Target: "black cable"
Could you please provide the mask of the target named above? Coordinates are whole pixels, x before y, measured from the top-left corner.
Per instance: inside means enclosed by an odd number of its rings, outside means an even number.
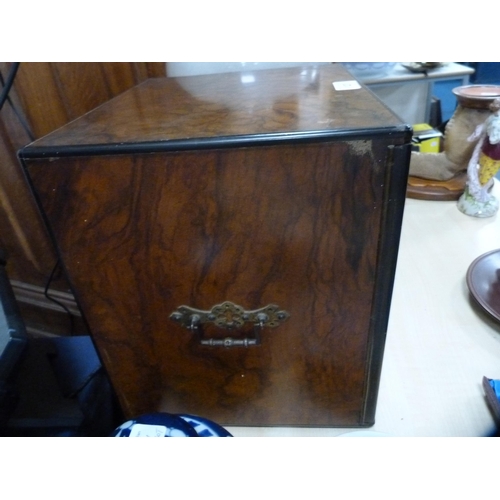
[[[12,101],[8,93],[6,96],[6,101],[8,101],[13,111],[17,117],[20,123],[27,134],[30,140],[34,142],[35,138],[29,126],[23,116],[21,115]],[[0,82],[3,88],[6,89],[5,81],[0,70]]]
[[[70,320],[70,335],[72,336],[75,330],[74,326],[74,320],[73,316],[67,307],[63,304],[54,298],[49,295],[48,292],[50,285],[53,280],[55,273],[58,268],[60,264],[60,259],[57,259],[56,263],[46,283],[44,291],[44,296],[48,299],[60,306],[68,315]]]
[[[8,101],[23,126],[23,127],[30,137],[31,140],[34,140],[33,136],[24,120],[17,111],[8,94],[12,86],[18,69],[20,64],[19,62],[15,62],[11,67],[6,82],[0,72],[0,81],[3,87],[3,88],[0,94],[0,111],[6,101]],[[67,307],[59,301],[49,295],[48,290],[61,261],[58,259],[46,283],[44,291],[44,296],[59,306],[68,314],[70,321],[70,335],[74,335],[74,320],[73,316]]]
[[[6,100],[7,100],[8,94],[13,83],[18,69],[20,64],[19,62],[16,62],[11,66],[5,85],[0,94],[0,110],[1,110]]]

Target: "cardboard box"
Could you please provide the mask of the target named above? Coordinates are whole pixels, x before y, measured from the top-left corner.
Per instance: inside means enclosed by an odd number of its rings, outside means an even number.
[[[424,153],[440,153],[441,143],[443,135],[440,131],[433,128],[428,124],[417,124],[413,125],[412,150]]]

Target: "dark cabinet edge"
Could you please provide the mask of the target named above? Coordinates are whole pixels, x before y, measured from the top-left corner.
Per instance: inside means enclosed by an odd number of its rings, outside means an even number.
[[[399,146],[390,146],[388,159],[389,165],[386,176],[386,194],[381,227],[386,228],[381,234],[379,242],[379,248],[373,300],[367,362],[367,372],[365,390],[365,405],[360,418],[360,426],[370,426],[374,424],[385,345],[394,285],[406,196],[407,182],[411,150],[411,143]]]
[[[348,139],[352,140],[370,138],[381,136],[401,136],[404,141],[409,141],[413,130],[409,125],[402,125],[397,127],[385,127],[377,129],[341,129],[329,131],[316,131],[228,136],[223,136],[174,140],[125,143],[91,144],[55,146],[38,146],[34,143],[19,150],[18,155],[20,159],[29,159],[53,157],[59,157],[132,154],[183,151],[273,145],[284,143],[295,142],[301,143],[329,141],[338,139],[344,140]]]

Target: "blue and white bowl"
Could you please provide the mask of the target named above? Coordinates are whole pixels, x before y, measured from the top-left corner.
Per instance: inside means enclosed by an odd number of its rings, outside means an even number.
[[[140,416],[124,423],[114,430],[110,437],[232,437],[228,431],[216,423],[204,418],[186,414],[178,415],[163,413],[154,413]]]
[[[192,415],[182,414],[177,415],[184,420],[194,428],[197,433],[198,437],[233,437],[225,428],[214,422],[204,418]]]

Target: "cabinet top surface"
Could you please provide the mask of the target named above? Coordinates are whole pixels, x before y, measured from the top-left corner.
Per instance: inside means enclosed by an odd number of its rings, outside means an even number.
[[[336,91],[332,83],[353,80],[352,76],[339,64],[325,65],[187,77],[150,79],[111,100],[83,116],[31,144],[24,151],[42,148],[137,144],[141,143],[207,140],[224,137],[244,137],[248,139],[265,136],[288,137],[303,134],[322,136],[348,131],[362,131],[397,128],[403,130],[406,126],[371,93],[364,88]]]

